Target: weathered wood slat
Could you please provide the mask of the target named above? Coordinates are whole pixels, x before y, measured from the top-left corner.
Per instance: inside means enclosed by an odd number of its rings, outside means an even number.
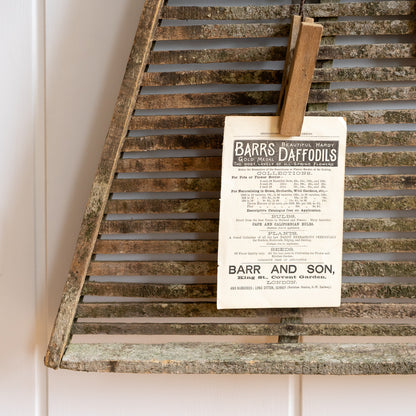
[[[150,344],[71,344],[63,358],[61,368],[83,371],[145,373],[203,374],[303,374],[348,374],[352,375],[369,374],[412,374],[416,372],[416,346],[411,344],[364,344],[360,345],[352,344],[237,344],[203,343],[197,344],[185,343]]]
[[[416,218],[379,218],[367,219],[354,218],[350,219],[344,219],[344,232],[410,232],[408,231],[416,229]]]
[[[200,64],[230,62],[246,62],[273,61],[284,60],[286,53],[286,47],[271,47],[220,49],[188,50],[152,51],[150,58],[150,64],[185,64],[196,63]],[[321,45],[317,60],[324,59],[392,59],[411,58],[416,56],[416,48],[414,44],[410,43],[398,43],[394,44],[378,44],[356,45]]]
[[[216,276],[217,263],[213,261],[160,261],[156,262],[146,261],[94,261],[89,264],[88,275],[95,276],[107,275],[116,276],[146,275],[157,276]],[[343,274],[346,276],[359,276],[368,277],[372,276],[387,277],[416,277],[416,271],[415,262],[389,262],[367,261],[343,261]]]
[[[218,219],[178,220],[171,220],[120,220],[104,221],[101,226],[100,233],[103,234],[131,233],[173,233],[177,232],[188,233],[203,233],[218,232]]]
[[[162,179],[114,179],[111,190],[116,193],[127,192],[219,192],[221,187],[220,178],[166,178]],[[416,178],[414,175],[357,175],[355,176],[347,176],[345,180],[345,190],[396,189],[414,189]]]
[[[98,240],[94,249],[94,254],[155,254],[159,253],[182,254],[217,254],[217,240],[116,240]],[[416,240],[412,239],[344,239],[343,244],[343,251],[346,253],[365,253],[416,252]]]
[[[175,213],[179,214],[192,213],[218,213],[220,204],[219,203],[219,199],[170,199],[136,200],[114,199],[107,202],[106,214],[144,214]]]
[[[156,298],[167,299],[210,299],[215,301],[216,295],[216,284],[175,284],[171,285],[153,284],[146,284],[119,282],[86,282],[83,289],[83,295],[112,297],[110,296],[121,297]],[[373,298],[384,299],[397,298],[416,299],[416,286],[408,284],[362,284],[344,283],[342,286],[342,298]]]
[[[216,276],[217,266],[216,262],[210,261],[158,261],[154,262],[148,261],[141,262],[135,261],[115,261],[111,262],[95,261],[90,263],[88,274],[92,276],[106,275],[121,276],[132,276],[136,275],[141,276],[189,276]]]
[[[204,128],[223,128],[225,115],[221,114],[213,115],[200,115],[178,115],[156,116],[133,116],[129,125],[130,130],[167,129],[181,129]],[[347,117],[347,124],[387,124],[416,123],[416,110],[383,110],[361,111],[335,111],[331,112],[325,111],[310,111],[305,114],[312,116],[330,116]],[[249,114],[252,115],[272,115],[268,113],[263,114]],[[238,113],[232,115],[248,115]]]
[[[105,334],[109,335],[126,334],[155,335],[221,335],[234,336],[238,335],[253,336],[277,336],[281,335],[288,336],[402,336],[416,336],[416,325],[405,324],[297,324],[259,323],[255,324],[233,323],[177,323],[173,324],[169,323],[107,323],[109,322],[98,323],[76,322],[73,327],[73,334]]]
[[[214,171],[221,170],[221,157],[186,157],[178,158],[171,157],[167,158],[161,158],[155,159],[151,158],[129,159],[120,159],[117,166],[117,173],[148,172],[165,172],[188,171]],[[376,152],[366,153],[351,153],[346,155],[346,167],[371,167],[394,166],[416,166],[416,152]]]
[[[290,18],[294,14],[299,12],[299,5],[277,5],[275,6],[241,6],[229,7],[215,6],[199,7],[187,6],[165,7],[163,11],[162,18],[166,19],[189,20],[187,19],[198,20],[270,20]],[[385,2],[377,2],[361,3],[363,2],[341,4],[337,3],[313,4],[304,4],[304,14],[313,18],[347,16],[371,16],[408,15],[415,12],[415,6],[413,1],[387,1]]]
[[[186,171],[213,171],[221,169],[221,157],[191,157],[175,158],[171,157],[169,158],[147,159],[120,159],[117,168],[117,173],[138,172],[163,172]]]
[[[385,190],[416,189],[416,175],[375,175],[367,174],[369,175],[345,176],[345,189],[350,191],[353,190],[357,191],[372,190]]]
[[[127,133],[129,122],[139,90],[141,79],[146,67],[152,43],[153,34],[159,21],[158,17],[163,5],[163,0],[148,0],[144,5],[143,12],[139,22],[129,59],[115,107],[112,119],[104,145],[100,164],[97,171],[83,219],[73,259],[52,334],[49,343],[45,359],[45,364],[50,367],[57,368],[69,340],[71,324],[74,318],[76,306],[78,302],[97,235],[108,197],[111,180],[114,176],[115,168],[121,151],[123,140]]]
[[[131,137],[126,138],[123,148],[123,152],[130,152],[162,150],[168,149],[172,150],[191,149],[221,149],[223,137],[222,135],[195,135],[170,135]],[[369,132],[348,132],[347,137],[347,145],[352,147],[369,146],[409,146],[416,145],[416,131],[389,131],[387,132],[379,131]]]
[[[190,108],[204,108],[221,107],[247,105],[271,105],[275,104],[279,97],[279,92],[264,91],[258,92],[255,92],[223,93],[163,94],[139,95],[136,105],[136,110],[147,109]],[[416,99],[416,87],[402,87],[376,88],[371,88],[342,89],[332,90],[326,90],[312,89],[310,92],[308,103],[315,103],[356,102],[363,101],[412,100]],[[174,73],[163,73],[166,74],[176,74]]]
[[[416,131],[403,131],[379,132],[373,131],[375,132],[347,132],[347,145],[352,147],[369,146],[411,146],[416,145]]]
[[[416,209],[416,196],[397,196],[387,197],[382,197],[345,197],[344,202],[344,209],[347,211],[357,211],[390,210],[412,210]],[[408,225],[412,226],[411,224]]]
[[[280,83],[282,76],[282,70],[262,70],[226,71],[224,70],[219,73],[209,70],[201,71],[159,72],[147,73],[147,86],[201,85],[206,84],[261,84]],[[314,72],[313,82],[372,81],[414,81],[416,78],[416,72],[414,67],[405,66],[401,67],[377,67],[317,68]],[[406,94],[414,95],[414,90],[410,87],[402,92]],[[379,96],[383,94],[383,90],[375,90]],[[335,94],[331,90],[325,94]],[[320,94],[319,90],[311,94]],[[338,94],[346,94],[345,92],[339,91]],[[157,99],[148,95],[149,99]],[[251,101],[255,101],[252,97]]]
[[[346,156],[346,166],[351,167],[364,167],[409,166],[416,166],[416,152],[405,151],[407,152],[382,152],[360,153],[351,153]]]
[[[111,214],[128,214],[183,213],[218,213],[219,209],[219,199],[172,199],[168,200],[160,199],[152,200],[109,200],[107,206],[106,213]],[[354,211],[379,210],[407,210],[416,209],[416,196],[394,196],[386,197],[346,197],[344,201],[344,209]]]
[[[144,254],[171,253],[169,254],[216,254],[218,245],[217,240],[97,240],[97,241],[94,251],[97,254],[133,254],[137,253]],[[409,241],[408,245],[401,245],[397,244],[398,248],[402,248],[403,250],[409,247],[413,247]],[[393,246],[394,242],[389,245]],[[358,247],[357,243],[354,247]]]
[[[109,200],[107,206],[106,213],[111,214],[120,214],[133,213],[137,214],[174,213],[218,213],[219,209],[219,199],[171,199],[167,200],[161,199],[154,199],[152,200]]]
[[[202,343],[198,344],[186,343],[168,343],[164,344],[71,344],[63,358],[61,368],[83,371],[144,373],[201,374],[312,374],[320,375],[329,374],[335,375],[340,374],[358,375],[363,374],[412,374],[416,372],[416,346],[409,344],[361,344],[256,344]]]
[[[193,192],[205,192],[220,191],[220,178],[213,177],[215,178],[174,178],[152,179],[115,179],[111,188],[112,192]]]
[[[370,239],[343,239],[343,251],[346,253],[378,253],[387,252],[385,253],[394,252],[407,252],[409,253],[416,252],[416,239],[386,239],[372,238]]]
[[[159,26],[155,35],[155,41],[178,40],[187,40],[245,38],[257,38],[286,37],[289,33],[289,24],[271,23],[247,23],[243,24],[211,25],[189,26]],[[401,35],[413,33],[415,26],[415,22],[411,20],[379,20],[375,21],[347,21],[325,22],[323,32],[323,36],[343,36],[360,35],[364,36],[379,35]]]
[[[129,152],[163,150],[168,149],[172,150],[191,149],[220,149],[222,146],[223,135],[166,135],[154,136],[132,137],[126,138],[123,148],[123,152]]]
[[[164,303],[150,302],[129,302],[117,303],[102,302],[98,303],[79,303],[76,318],[115,318],[138,317],[181,317],[185,318],[208,317],[226,318],[233,317],[255,318],[260,317],[274,317],[278,318],[290,316],[312,318],[342,317],[347,318],[401,318],[416,318],[416,304],[412,303],[342,303],[340,307],[334,308],[315,308],[287,309],[217,309],[215,302],[168,302]]]
[[[109,220],[102,223],[100,231],[103,234],[134,233],[147,233],[154,232],[158,233],[163,232],[181,232],[185,233],[194,232],[218,232],[218,220],[214,219],[174,220]],[[407,232],[416,228],[416,218],[355,218],[344,220],[344,232]]]

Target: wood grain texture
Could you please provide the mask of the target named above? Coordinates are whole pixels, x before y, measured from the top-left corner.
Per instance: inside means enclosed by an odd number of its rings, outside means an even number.
[[[148,0],[144,6],[144,10],[140,20],[126,70],[116,104],[113,116],[105,142],[100,164],[96,174],[78,238],[73,260],[65,286],[59,310],[46,354],[45,365],[54,368],[58,367],[70,336],[70,329],[87,271],[90,259],[103,215],[110,189],[110,185],[121,150],[123,140],[127,133],[131,115],[136,101],[141,79],[145,69],[152,44],[152,38],[157,26],[159,13],[163,4],[163,0]]]

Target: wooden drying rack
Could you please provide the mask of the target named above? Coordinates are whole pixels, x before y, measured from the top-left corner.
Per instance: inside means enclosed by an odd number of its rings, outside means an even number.
[[[215,284],[222,131],[225,114],[270,114],[270,106],[278,101],[279,92],[262,86],[281,83],[282,73],[270,65],[285,58],[286,48],[274,41],[289,35],[287,19],[298,11],[293,5],[238,7],[173,7],[160,0],[146,1],[79,235],[76,249],[44,363],[50,367],[87,371],[178,373],[342,374],[416,374],[416,308],[415,261],[410,259],[415,250],[416,202],[415,186],[416,134],[411,125],[416,120],[415,108],[408,104],[416,97],[414,56],[415,1],[377,1],[369,3],[326,3],[305,5],[306,14],[325,23],[307,111],[309,115],[345,116],[349,124],[346,186],[345,219],[343,303],[340,308],[216,310]],[[363,36],[383,36],[382,43],[356,42]],[[364,102],[385,102],[385,111],[359,104]],[[181,40],[192,40],[195,50],[181,50]],[[352,103],[352,110],[337,111],[337,103]],[[228,39],[234,46],[223,49],[220,39]],[[377,260],[382,253],[390,253],[392,260]],[[266,46],[256,44],[257,38],[268,38]],[[195,25],[196,20],[211,20],[212,24]],[[355,59],[354,66],[335,62]],[[343,36],[343,46],[335,43],[336,36]],[[164,25],[165,20],[178,21],[178,25]],[[352,342],[337,338],[332,337],[354,337]],[[172,71],[169,65],[176,65],[183,70]],[[197,40],[209,40],[202,48]],[[362,174],[360,168],[367,168],[371,174]],[[361,59],[371,60],[361,66]],[[362,342],[362,336],[373,342]],[[188,85],[191,92],[181,90]]]

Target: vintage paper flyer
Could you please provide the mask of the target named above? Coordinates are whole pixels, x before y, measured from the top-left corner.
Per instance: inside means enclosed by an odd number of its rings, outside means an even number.
[[[286,138],[277,135],[277,117],[231,116],[226,118],[223,149],[223,154],[218,263],[218,285],[217,308],[258,308],[340,306],[342,266],[342,243],[346,132],[346,121],[341,117],[305,117],[301,136]]]

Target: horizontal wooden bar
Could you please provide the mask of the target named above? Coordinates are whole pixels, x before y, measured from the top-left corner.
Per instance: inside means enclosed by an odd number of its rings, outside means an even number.
[[[76,318],[116,318],[139,317],[166,317],[191,318],[208,317],[225,318],[238,317],[246,318],[269,317],[280,318],[288,316],[310,318],[326,318],[331,317],[354,318],[391,319],[398,318],[403,319],[416,317],[416,304],[412,303],[342,303],[340,307],[332,308],[267,309],[217,309],[215,302],[166,302],[162,303],[152,302],[129,302],[117,303],[102,302],[98,303],[79,303]]]
[[[216,284],[174,284],[170,285],[156,284],[145,284],[121,282],[86,282],[83,289],[83,295],[113,297],[132,297],[145,298],[176,299],[186,299],[190,300],[197,299],[215,299],[217,294],[216,288]],[[342,298],[372,298],[385,299],[389,298],[412,299],[416,299],[416,285],[408,284],[372,284],[344,283],[342,286]]]
[[[100,323],[80,322],[75,322],[72,329],[73,334],[84,335],[100,334],[115,335],[128,334],[135,335],[219,335],[234,336],[238,335],[251,336],[277,336],[281,335],[288,336],[416,336],[416,325],[406,324],[298,324],[260,323],[255,324],[239,323],[125,323],[114,323],[104,322]]]
[[[132,137],[127,137],[124,142],[123,151],[126,152],[130,152],[163,150],[167,149],[171,150],[190,149],[220,149],[222,146],[223,135],[205,135],[191,134],[185,135],[164,135],[154,136]]]
[[[60,368],[83,371],[115,372],[130,373],[217,374],[307,374],[326,375],[411,374],[416,373],[416,345],[410,344],[259,344],[201,343],[197,344],[183,343],[160,344],[70,344],[61,362]]]
[[[289,33],[289,24],[273,23],[250,23],[236,24],[219,25],[214,24],[185,26],[159,26],[155,35],[155,41],[178,40],[221,39],[256,38],[287,37]],[[378,20],[376,21],[348,21],[326,22],[323,29],[323,36],[350,36],[399,35],[412,34],[415,28],[415,22],[412,20]]]
[[[367,175],[345,176],[345,190],[350,191],[379,190],[395,190],[416,189],[416,175],[375,175],[367,174]]]
[[[111,191],[115,193],[128,192],[207,192],[220,191],[221,183],[220,178],[163,178],[159,179],[114,179]],[[347,176],[345,180],[345,189],[348,190],[407,189],[415,189],[416,175],[368,175],[363,175]]]
[[[245,7],[240,6],[230,6],[226,7],[220,6],[208,6],[204,7],[196,6],[168,6],[164,8],[162,18],[166,19],[187,20],[265,20],[286,19],[299,12],[299,5],[290,5],[256,6]],[[351,16],[388,16],[392,15],[396,16],[413,14],[415,11],[415,6],[413,1],[389,1],[385,2],[373,2],[365,3],[361,2],[340,4],[336,3],[304,4],[304,11],[305,15],[313,18],[330,17]]]
[[[361,211],[384,210],[412,210],[416,209],[416,196],[383,196],[381,197],[345,197],[344,202],[344,209],[347,211]],[[408,225],[412,226],[411,224]]]
[[[272,344],[201,343],[197,344],[184,343],[148,344],[116,344],[69,344],[60,366],[65,369],[88,371],[132,373],[216,374],[307,374],[326,375],[412,374],[416,373],[416,345],[412,344]]]
[[[216,240],[131,240],[97,240],[94,250],[94,254],[156,254],[160,253],[179,254],[216,254],[218,245]]]
[[[232,93],[228,92],[214,93],[170,94],[162,94],[140,95],[136,103],[136,109],[154,109],[152,110],[175,108],[220,108],[232,106],[255,105],[271,105],[275,104],[279,97],[279,92],[265,91],[245,92]],[[416,87],[400,87],[378,88],[371,88],[337,89],[336,90],[320,89],[311,89],[308,101],[309,104],[318,103],[331,103],[350,102],[371,101],[391,101],[412,100],[416,99]],[[267,83],[273,82],[270,78]]]
[[[181,254],[217,254],[217,240],[126,240],[122,240],[97,240],[94,250],[94,254],[156,254],[160,253]],[[416,240],[412,239],[386,239],[373,238],[369,239],[344,239],[343,244],[343,249],[345,253],[367,253],[416,252]]]
[[[164,172],[187,171],[210,171],[221,170],[221,157],[188,157],[176,158],[170,157],[168,158],[159,158],[155,159],[151,158],[129,159],[120,159],[117,166],[117,173],[140,172]]]
[[[107,214],[126,214],[131,213],[140,214],[144,213],[148,214],[163,213],[218,213],[219,209],[219,199],[155,199],[151,200],[109,200],[107,204],[106,211]]]
[[[174,157],[160,158],[120,159],[117,166],[117,173],[148,172],[168,172],[211,171],[217,171],[221,170],[221,157],[186,157],[176,158]],[[351,153],[346,155],[346,167],[376,167],[399,166],[416,166],[416,152],[407,152],[379,152]]]
[[[405,252],[409,253],[416,252],[416,239],[407,239],[403,238],[393,239],[378,238],[362,239],[343,239],[343,251],[346,253],[384,253],[401,252]]]
[[[94,261],[89,264],[88,275],[95,276],[103,275],[126,276],[139,275],[137,276],[147,275],[155,276],[159,275],[170,276],[216,276],[217,266],[216,262],[208,261],[142,261]]]
[[[221,182],[220,178],[215,177],[213,178],[172,178],[150,179],[114,179],[112,186],[111,191],[116,193],[125,192],[206,192],[219,191],[220,189]]]
[[[161,261],[157,262],[147,261],[91,261],[87,274],[93,276],[105,276],[109,275],[116,276],[146,275],[159,276],[216,276],[217,262],[211,261]],[[355,276],[370,277],[374,276],[383,277],[416,277],[416,271],[415,262],[398,262],[362,261],[344,261],[342,273],[346,276]]]
[[[174,219],[164,220],[157,219],[153,220],[109,220],[102,222],[100,232],[101,234],[150,233],[207,233],[218,231],[218,220],[214,219]],[[344,232],[405,232],[416,229],[416,218],[350,218],[344,220]]]
[[[154,220],[111,220],[103,221],[101,225],[100,232],[102,234],[131,233],[173,233],[177,232],[186,233],[203,233],[218,232],[218,219],[171,219],[163,220]]]
[[[138,131],[152,129],[184,129],[207,128],[223,128],[225,115],[223,114],[215,115],[178,115],[156,116],[133,116],[131,119],[129,129]],[[348,124],[400,124],[405,123],[410,124],[416,122],[416,110],[384,110],[356,111],[307,111],[305,115],[314,116],[331,116],[346,117]],[[252,114],[242,114],[238,112],[228,115],[271,115],[270,113]]]
[[[142,200],[126,200],[109,200],[106,209],[106,214],[153,214],[176,213],[180,214],[187,213],[203,213],[218,214],[219,210],[219,199],[164,199]],[[345,197],[344,204],[345,211],[397,210],[409,210],[416,209],[416,196],[379,196],[377,197]]]
[[[123,152],[131,152],[163,150],[202,149],[222,149],[223,135],[203,135],[205,134],[173,135],[148,136],[138,137],[127,137],[124,143]],[[348,132],[347,137],[347,145],[352,147],[369,146],[411,146],[416,145],[416,131],[371,131],[369,132]]]
[[[243,48],[221,49],[185,50],[152,51],[150,58],[150,64],[187,64],[196,63],[200,64],[230,62],[251,62],[284,60],[286,55],[286,47],[278,46],[272,46],[270,47],[255,47]],[[321,45],[318,55],[318,60],[339,59],[403,59],[416,57],[416,46],[411,43],[395,43],[390,44],[340,45]]]

